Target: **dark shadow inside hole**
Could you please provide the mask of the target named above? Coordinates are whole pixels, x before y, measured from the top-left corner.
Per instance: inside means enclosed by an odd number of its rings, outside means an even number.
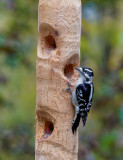
[[[69,64],[66,65],[64,71],[64,73],[67,78],[71,78],[74,73],[74,65],[69,63]]]
[[[41,137],[45,139],[49,137],[52,133],[54,129],[54,126],[52,122],[48,121],[46,123],[45,121],[44,130],[44,135]]]
[[[55,50],[56,48],[56,42],[54,38],[52,37],[54,36],[48,35],[49,36],[45,37],[45,45],[46,49],[51,50]]]

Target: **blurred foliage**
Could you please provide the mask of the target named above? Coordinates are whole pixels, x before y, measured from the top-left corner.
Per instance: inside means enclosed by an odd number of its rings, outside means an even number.
[[[79,160],[119,160],[123,159],[123,97],[123,35],[123,23],[122,19],[123,13],[123,1],[117,0],[118,1],[110,0],[84,0],[83,3],[82,35],[81,42],[81,66],[88,66],[93,69],[95,74],[94,81],[95,89],[93,105],[89,115],[87,123],[85,128],[80,127],[80,139],[79,156]]]
[[[35,65],[36,61],[37,36],[38,20],[37,10],[38,0],[33,1],[17,0],[1,0],[0,3],[0,64],[0,123],[0,160],[23,160],[21,159],[29,160],[34,159],[35,120],[36,91]]]
[[[94,100],[92,108],[89,115],[86,127],[80,127],[80,133],[79,160],[123,160],[123,23],[122,19],[123,13],[123,0],[83,0],[83,6],[82,13],[83,11],[81,46],[81,66],[87,66],[93,69],[95,74],[94,82],[95,86]],[[3,160],[23,160],[21,159],[29,160],[34,159],[34,147],[35,125],[35,112],[36,96],[35,92],[36,88],[35,70],[36,56],[38,19],[37,10],[38,0],[27,1],[23,0],[1,0],[0,3],[0,75],[0,149],[0,159]]]

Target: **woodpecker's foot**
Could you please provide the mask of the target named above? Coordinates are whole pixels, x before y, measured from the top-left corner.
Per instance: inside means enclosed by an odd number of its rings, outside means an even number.
[[[67,88],[64,90],[62,91],[65,92],[66,91],[72,94],[72,91],[70,87],[71,85],[69,81],[68,83],[68,88]]]

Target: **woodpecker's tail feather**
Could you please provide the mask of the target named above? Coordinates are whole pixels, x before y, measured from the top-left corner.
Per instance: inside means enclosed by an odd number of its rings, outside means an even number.
[[[88,114],[88,112],[84,112],[82,116],[83,126],[85,126]]]
[[[77,114],[76,118],[73,124],[72,125],[72,131],[74,135],[74,131],[75,133],[78,126],[79,126],[80,118],[80,114]]]

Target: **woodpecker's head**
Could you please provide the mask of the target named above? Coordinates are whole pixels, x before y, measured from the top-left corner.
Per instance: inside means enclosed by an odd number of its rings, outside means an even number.
[[[90,68],[84,67],[83,68],[79,67],[81,68],[76,68],[78,71],[80,75],[81,76],[86,78],[86,80],[92,81],[94,76],[93,72]]]

